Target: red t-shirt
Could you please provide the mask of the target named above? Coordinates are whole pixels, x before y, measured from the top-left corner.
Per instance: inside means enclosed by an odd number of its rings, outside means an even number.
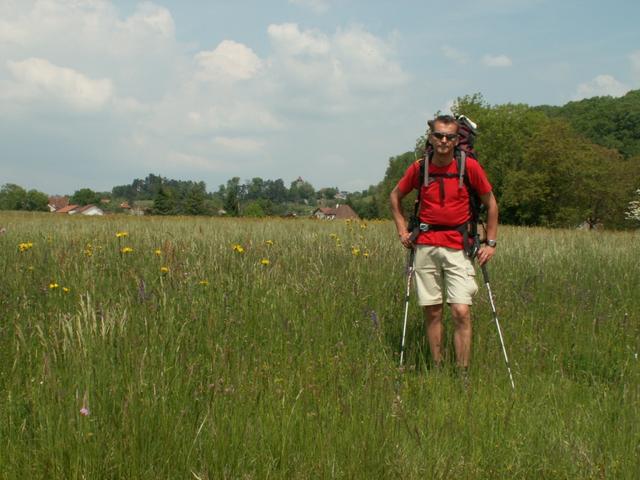
[[[453,178],[444,178],[440,177],[432,178],[428,186],[421,185],[421,202],[418,215],[421,222],[434,225],[441,225],[458,226],[470,219],[469,196],[466,185],[459,186],[459,181],[457,163],[454,158],[447,166],[441,167],[429,163],[429,174],[440,173],[456,174]],[[459,249],[463,249],[463,241],[461,232],[453,230],[421,232],[415,243]],[[493,190],[484,171],[475,158],[467,157],[465,168],[469,182],[478,195],[483,195]],[[400,192],[404,195],[419,187],[420,177],[420,161],[416,162],[409,166],[398,185]]]

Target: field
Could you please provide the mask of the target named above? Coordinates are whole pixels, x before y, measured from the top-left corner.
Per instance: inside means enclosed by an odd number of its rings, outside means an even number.
[[[474,309],[474,348],[469,387],[455,373],[451,343],[446,347],[447,367],[441,371],[431,369],[422,333],[420,310],[412,301],[404,370],[397,369],[403,310],[406,256],[390,222],[328,222],[305,220],[249,220],[190,218],[77,217],[0,212],[0,225],[8,229],[0,238],[0,479],[188,478],[192,479],[423,478],[640,478],[640,233],[501,228],[498,252],[490,266],[493,288],[517,389],[511,389],[484,287],[480,289]]]

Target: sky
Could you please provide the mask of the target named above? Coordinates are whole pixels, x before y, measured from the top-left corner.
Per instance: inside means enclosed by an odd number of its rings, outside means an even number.
[[[287,186],[300,176],[317,188],[333,187],[353,192],[381,181],[390,158],[411,150],[436,111],[448,112],[456,98],[479,92],[490,105],[512,103],[562,105],[570,101],[601,95],[620,96],[640,86],[640,3],[636,0],[468,0],[446,1],[274,0],[199,1],[193,0],[0,0],[0,185],[12,183],[51,194],[69,194],[83,187],[105,192],[152,173],[179,180],[205,181],[210,192],[233,177],[283,179]]]

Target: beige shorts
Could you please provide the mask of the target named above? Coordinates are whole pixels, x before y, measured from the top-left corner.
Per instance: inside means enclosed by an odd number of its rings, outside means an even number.
[[[445,288],[446,300],[448,304],[472,304],[472,298],[478,290],[475,278],[475,272],[472,262],[463,251],[445,247],[425,245],[417,245],[414,263],[415,270],[414,279],[419,305],[424,306],[443,304],[443,284]]]

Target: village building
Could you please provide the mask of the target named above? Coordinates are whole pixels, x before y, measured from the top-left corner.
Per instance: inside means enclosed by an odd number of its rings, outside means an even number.
[[[55,212],[62,208],[63,208],[69,205],[69,197],[65,195],[65,196],[56,195],[48,197],[48,207],[50,212]]]
[[[349,205],[343,204],[337,204],[335,208],[327,207],[321,207],[316,209],[312,214],[315,218],[322,219],[330,220],[337,219],[348,219],[359,220],[360,218],[357,214]]]
[[[55,211],[57,212],[55,213],[74,215],[76,214],[88,216],[100,216],[104,215],[104,211],[98,207],[94,205],[90,204],[90,205],[81,206],[77,205],[68,205]]]

